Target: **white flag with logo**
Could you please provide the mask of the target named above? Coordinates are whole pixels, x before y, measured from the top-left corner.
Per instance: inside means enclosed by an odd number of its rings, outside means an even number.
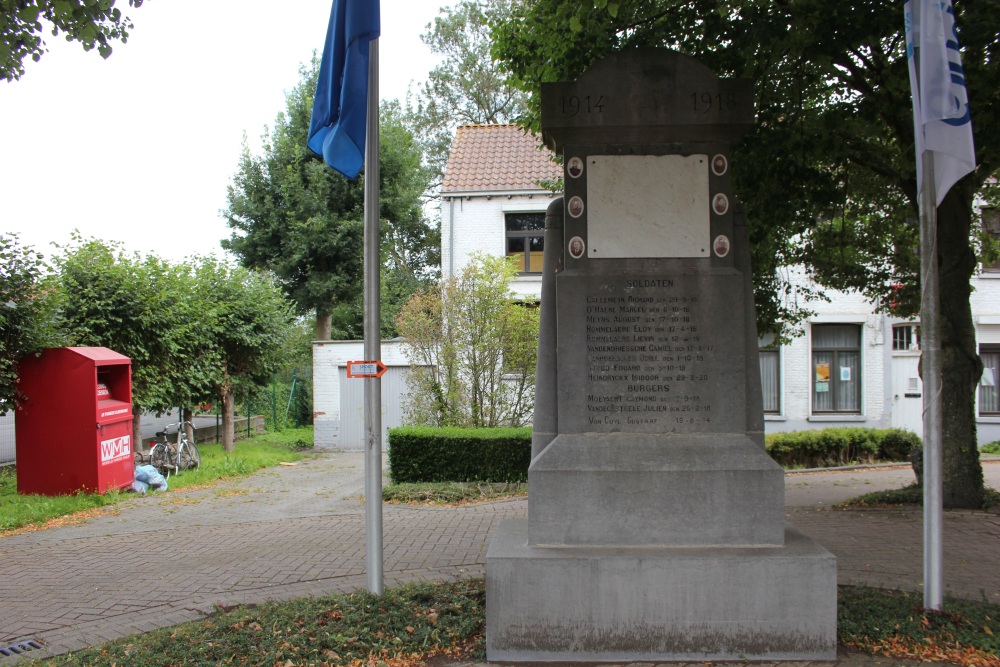
[[[914,112],[918,190],[922,189],[922,158],[925,151],[930,151],[935,175],[936,204],[940,205],[951,186],[976,167],[970,111],[955,26],[955,18],[951,0],[907,0],[904,6],[907,51]]]

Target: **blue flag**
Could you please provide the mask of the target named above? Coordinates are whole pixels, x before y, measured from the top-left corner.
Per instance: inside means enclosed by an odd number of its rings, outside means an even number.
[[[380,34],[379,0],[334,0],[320,67],[307,144],[312,151],[322,156],[327,164],[351,180],[360,173],[364,163],[368,93],[369,43]]]

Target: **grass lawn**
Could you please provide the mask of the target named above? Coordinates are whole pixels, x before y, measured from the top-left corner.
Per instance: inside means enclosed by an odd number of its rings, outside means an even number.
[[[411,667],[436,657],[434,664],[485,659],[485,592],[482,578],[452,583],[424,583],[387,590],[382,598],[363,592],[223,609],[206,619],[119,640],[54,659],[21,664],[67,666],[116,665],[172,666],[177,665],[292,666]],[[840,587],[838,607],[838,641],[843,649],[892,657],[952,663],[973,667],[999,667],[1000,605],[947,599],[942,612],[924,613],[919,595],[861,587]]]
[[[198,445],[202,455],[202,464],[198,470],[185,471],[178,475],[172,475],[168,481],[169,490],[164,493],[185,488],[210,485],[225,479],[246,476],[260,469],[277,465],[282,461],[292,462],[303,458],[302,450],[311,448],[313,440],[312,426],[259,435],[236,442],[236,452],[224,453],[220,444],[208,443]],[[111,491],[105,494],[81,493],[61,496],[21,495],[17,494],[16,473],[14,466],[0,468],[0,533],[67,520],[68,516],[83,513],[82,517],[106,511],[114,511],[113,506],[136,495],[129,491]]]

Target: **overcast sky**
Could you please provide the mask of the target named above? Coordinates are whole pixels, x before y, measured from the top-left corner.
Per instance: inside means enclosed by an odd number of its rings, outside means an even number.
[[[37,63],[28,61],[21,81],[0,82],[0,232],[19,232],[22,242],[50,254],[50,242],[66,243],[73,228],[87,237],[121,240],[129,250],[154,253],[171,260],[219,251],[219,240],[230,235],[219,211],[225,207],[226,187],[235,173],[244,132],[255,147],[263,130],[284,107],[284,92],[297,84],[299,64],[309,61],[313,50],[322,51],[332,0],[285,0],[267,3],[242,0],[146,0],[140,9],[129,8],[124,0],[116,3],[136,24],[127,44],[116,44],[109,60],[48,34],[49,52]],[[403,98],[411,83],[422,82],[437,61],[418,37],[449,0],[382,0],[382,36],[380,42],[380,92],[382,99]]]

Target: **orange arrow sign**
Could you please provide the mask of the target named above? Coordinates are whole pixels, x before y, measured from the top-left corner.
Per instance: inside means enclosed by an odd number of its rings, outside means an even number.
[[[349,378],[359,378],[370,377],[379,378],[386,372],[387,368],[380,360],[374,360],[370,361],[347,361],[347,374]]]

